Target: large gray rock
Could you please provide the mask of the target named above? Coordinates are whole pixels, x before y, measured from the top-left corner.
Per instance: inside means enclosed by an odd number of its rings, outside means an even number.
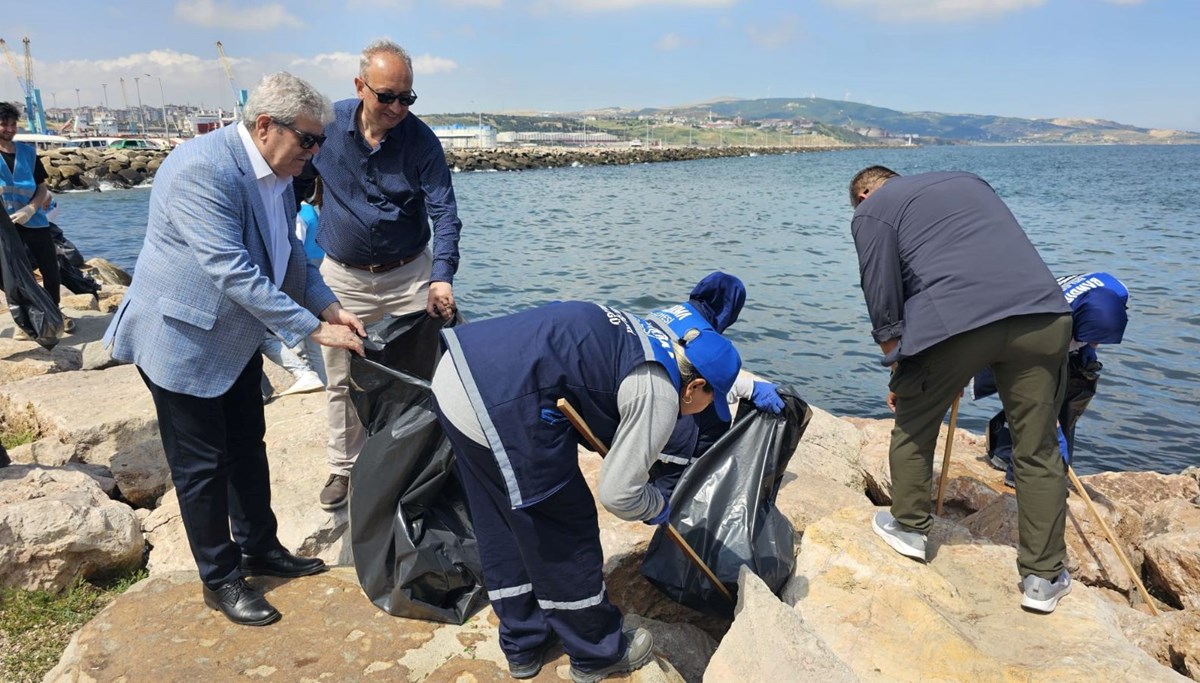
[[[88,259],[85,263],[88,269],[85,273],[104,284],[121,285],[127,287],[131,284],[132,278],[127,272],[109,261],[99,257]]]
[[[63,591],[77,579],[129,571],[141,565],[144,544],[139,523],[129,507],[109,499],[92,478],[83,472],[28,466],[0,467],[0,586],[34,590]]]
[[[849,683],[861,680],[822,641],[807,625],[801,615],[773,595],[763,581],[743,567],[739,576],[738,604],[733,624],[713,656],[704,674],[704,683],[740,683],[746,681],[820,681],[824,683]]]
[[[1087,486],[1102,493],[1109,499],[1126,504],[1141,514],[1145,512],[1146,508],[1158,502],[1175,499],[1193,502],[1200,494],[1200,485],[1195,478],[1181,474],[1177,475],[1166,475],[1154,472],[1108,472],[1081,477],[1081,481]]]
[[[976,540],[963,528],[951,522],[938,522],[931,537],[932,561],[919,564],[896,553],[871,531],[869,512],[848,508],[807,527],[794,576],[782,598],[793,604],[812,632],[863,681],[932,681],[1022,680],[1033,681],[1181,681],[1186,680],[1130,643],[1120,627],[1117,606],[1079,582],[1052,615],[1033,615],[1020,610],[1014,549]]]

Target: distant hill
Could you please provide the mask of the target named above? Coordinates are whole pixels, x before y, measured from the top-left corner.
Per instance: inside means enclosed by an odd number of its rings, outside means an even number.
[[[911,135],[946,142],[1005,143],[1064,143],[1087,144],[1118,143],[1179,143],[1200,144],[1200,132],[1149,129],[1098,119],[1035,119],[969,114],[949,114],[934,112],[904,112],[860,103],[819,98],[768,98],[747,100],[721,99],[696,104],[630,111],[627,115],[673,115],[700,119],[712,116],[726,119],[739,116],[746,122],[776,119],[798,119],[855,130],[873,137],[883,136],[904,137]],[[606,114],[612,115],[613,110],[604,110]]]

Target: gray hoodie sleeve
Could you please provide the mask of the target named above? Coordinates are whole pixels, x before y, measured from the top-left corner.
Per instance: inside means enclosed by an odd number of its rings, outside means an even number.
[[[679,395],[665,370],[656,363],[646,363],[633,370],[620,384],[617,395],[620,418],[610,450],[602,465],[598,489],[600,502],[611,513],[621,519],[631,521],[652,519],[661,512],[666,502],[660,492],[648,483],[649,471],[670,438],[679,414]]]

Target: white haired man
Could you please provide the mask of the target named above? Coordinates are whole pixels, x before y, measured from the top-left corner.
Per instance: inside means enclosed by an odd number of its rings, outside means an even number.
[[[325,570],[322,560],[294,556],[280,545],[270,501],[269,471],[264,441],[265,421],[259,384],[263,366],[259,346],[268,329],[293,347],[308,337],[325,346],[362,352],[360,319],[344,309],[309,262],[292,230],[295,214],[290,181],[320,148],[322,127],[332,114],[329,101],[305,81],[283,72],[266,77],[248,98],[242,122],[184,143],[171,153],[156,174],[145,240],[132,284],[105,337],[115,358],[135,363],[154,399],[163,446],[172,475],[187,536],[202,579],[204,602],[238,624],[260,626],[277,621],[281,614],[243,579],[248,573],[297,578]]]

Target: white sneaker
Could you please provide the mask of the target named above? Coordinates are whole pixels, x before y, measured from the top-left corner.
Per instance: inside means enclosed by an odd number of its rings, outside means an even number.
[[[872,527],[875,533],[883,539],[888,545],[901,554],[922,562],[926,562],[926,549],[927,535],[904,530],[890,513],[886,511],[879,511],[872,517]]]
[[[1033,575],[1026,576],[1022,581],[1023,593],[1021,603],[1021,608],[1031,611],[1047,614],[1052,613],[1060,600],[1071,592],[1072,583],[1069,573],[1064,569],[1058,577],[1052,582],[1043,578]]]
[[[308,371],[301,374],[297,380],[286,390],[277,394],[281,396],[304,393],[322,390],[326,387],[315,372]]]

